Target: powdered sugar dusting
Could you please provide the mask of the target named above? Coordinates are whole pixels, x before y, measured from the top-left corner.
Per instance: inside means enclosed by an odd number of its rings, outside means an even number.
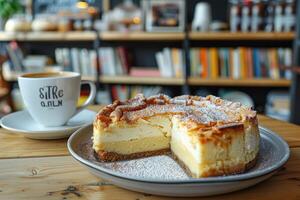
[[[125,174],[131,177],[137,177],[150,180],[155,180],[159,179],[168,180],[186,180],[190,178],[178,164],[170,157],[166,155],[162,155],[160,156],[153,156],[151,157],[132,160],[106,163],[101,163],[101,166],[114,171],[114,173]]]

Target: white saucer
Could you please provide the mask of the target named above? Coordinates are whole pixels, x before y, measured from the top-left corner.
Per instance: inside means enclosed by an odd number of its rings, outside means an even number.
[[[73,117],[68,121],[66,125],[57,127],[45,127],[39,124],[33,120],[28,111],[24,110],[25,111],[21,111],[15,112],[5,116],[1,120],[1,126],[6,129],[10,131],[24,135],[26,137],[34,139],[56,139],[68,137],[71,134],[76,130],[81,127],[92,122],[96,116],[96,112],[88,110],[84,110],[79,113]]]

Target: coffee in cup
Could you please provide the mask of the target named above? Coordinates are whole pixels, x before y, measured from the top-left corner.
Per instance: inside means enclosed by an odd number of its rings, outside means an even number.
[[[90,81],[81,81],[81,74],[74,72],[46,72],[42,73],[31,73],[22,75],[18,78],[18,82],[23,100],[26,108],[35,121],[45,126],[59,126],[63,125],[73,116],[81,111],[87,106],[93,102],[96,94],[96,88],[94,83]],[[80,89],[82,84],[88,84],[90,88],[90,93],[88,98],[82,106],[76,108],[80,93]]]

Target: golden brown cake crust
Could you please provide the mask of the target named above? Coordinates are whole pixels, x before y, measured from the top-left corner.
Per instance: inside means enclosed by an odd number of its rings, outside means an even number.
[[[241,103],[228,101],[211,95],[204,97],[184,95],[172,98],[169,97],[163,94],[152,96],[146,99],[142,94],[138,94],[135,98],[122,102],[118,100],[100,110],[94,123],[95,127],[101,125],[102,128],[108,127],[112,123],[117,121],[124,120],[128,123],[132,123],[141,118],[146,118],[154,115],[169,114],[177,114],[181,116],[181,121],[186,122],[188,124],[192,124],[191,128],[199,127],[197,128],[217,127],[225,125],[227,126],[235,126],[237,122],[242,122],[246,120],[251,121],[256,121],[256,112],[249,107],[242,105]]]
[[[138,153],[128,154],[126,155],[120,154],[113,152],[100,151],[97,153],[96,151],[95,154],[96,158],[100,160],[100,161],[109,162],[117,161],[122,160],[127,160],[140,158],[152,156],[159,155],[163,155],[171,152],[169,148],[166,149],[162,149],[154,151],[149,151]]]

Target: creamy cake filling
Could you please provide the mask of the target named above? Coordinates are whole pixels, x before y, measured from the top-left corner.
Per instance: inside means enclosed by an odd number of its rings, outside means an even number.
[[[169,137],[161,136],[155,136],[153,137],[145,137],[137,139],[119,141],[117,142],[107,142],[103,143],[98,146],[99,149],[105,149],[105,151],[110,152],[119,153],[117,154],[126,155],[136,153],[140,153],[149,151],[153,151],[165,149],[169,149],[170,147],[170,141]]]
[[[94,128],[93,133],[93,148],[97,151],[104,149],[106,149],[102,144],[106,143],[121,142],[125,141],[142,140],[145,138],[152,138],[159,137],[166,138],[166,140],[169,140],[171,128],[171,122],[169,116],[165,115],[159,116],[154,116],[147,119],[141,119],[143,118],[138,119],[135,123],[129,124],[124,121],[115,123],[104,129]]]

